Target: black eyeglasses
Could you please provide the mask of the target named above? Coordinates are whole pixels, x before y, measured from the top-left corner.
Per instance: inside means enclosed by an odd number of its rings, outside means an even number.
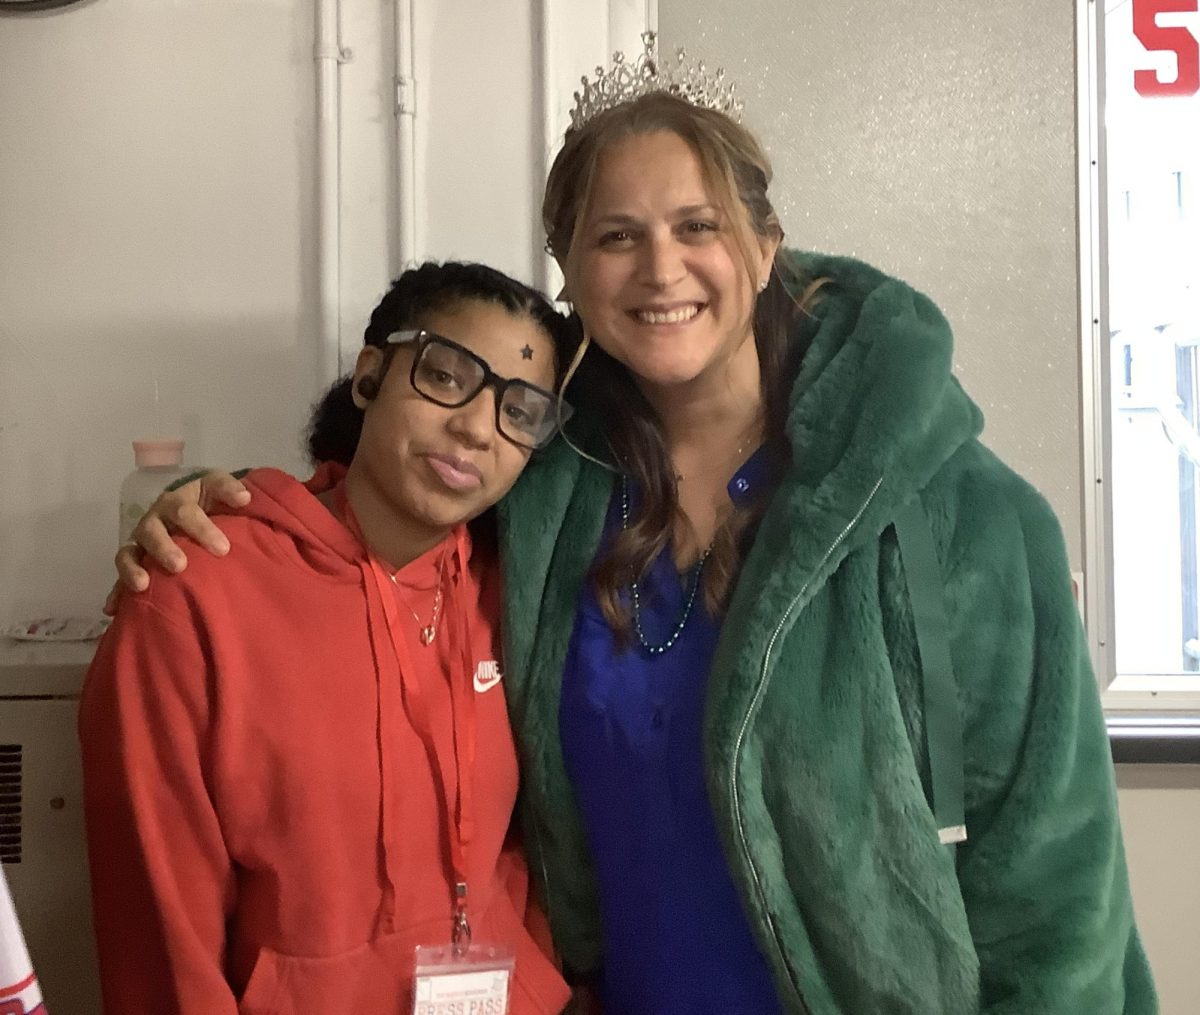
[[[470,350],[443,336],[423,329],[397,331],[386,339],[388,345],[417,344],[410,372],[410,382],[414,390],[426,400],[447,408],[457,408],[468,404],[489,386],[496,392],[496,427],[499,434],[515,445],[529,449],[541,449],[552,440],[561,424],[568,420],[573,410],[555,394],[523,380],[503,378],[496,374],[487,362]]]

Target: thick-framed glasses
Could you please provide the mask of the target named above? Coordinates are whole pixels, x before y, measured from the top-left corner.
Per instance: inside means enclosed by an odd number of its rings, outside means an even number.
[[[534,450],[544,447],[553,439],[560,425],[568,420],[573,410],[554,393],[520,379],[502,377],[495,373],[487,362],[470,350],[446,337],[424,329],[397,331],[387,338],[387,345],[416,346],[409,377],[412,388],[426,400],[447,408],[459,408],[469,403],[489,386],[495,392],[496,428],[501,436],[519,447]]]

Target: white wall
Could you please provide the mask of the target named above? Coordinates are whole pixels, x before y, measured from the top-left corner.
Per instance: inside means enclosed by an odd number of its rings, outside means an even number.
[[[132,464],[129,441],[161,433],[183,436],[191,464],[304,466],[300,434],[310,404],[329,377],[319,376],[316,241],[314,0],[96,0],[61,12],[0,19],[0,476],[0,624],[34,615],[97,609],[111,581],[118,485]],[[414,45],[416,60],[417,248],[408,259],[461,257],[487,261],[528,281],[544,281],[539,205],[546,147],[539,87],[541,21],[531,0],[415,0]],[[343,370],[353,362],[369,312],[402,264],[395,236],[394,21],[392,0],[342,0],[340,23],[346,62],[339,67],[341,184],[339,350]],[[550,0],[551,123],[561,131],[577,76],[635,38],[652,4],[642,0]]]
[[[0,473],[0,621],[48,611],[96,609],[110,581],[119,479],[132,466],[131,439],[173,433],[187,439],[189,461],[299,464],[297,432],[316,389],[313,302],[313,156],[312,19],[308,4],[291,0],[99,0],[58,14],[0,18]],[[157,413],[152,402],[157,381],[161,402]]]

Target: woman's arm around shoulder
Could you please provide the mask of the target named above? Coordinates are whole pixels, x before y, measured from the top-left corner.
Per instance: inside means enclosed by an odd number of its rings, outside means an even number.
[[[199,546],[216,556],[223,556],[229,552],[229,541],[208,515],[217,504],[236,509],[247,505],[251,497],[250,491],[237,475],[216,469],[163,491],[141,518],[132,532],[132,542],[119,548],[115,558],[118,580],[106,600],[105,613],[115,614],[117,601],[122,592],[144,592],[149,586],[150,576],[142,562],[146,554],[168,572],[177,573],[187,568],[187,557],[171,533],[181,533],[192,538]]]

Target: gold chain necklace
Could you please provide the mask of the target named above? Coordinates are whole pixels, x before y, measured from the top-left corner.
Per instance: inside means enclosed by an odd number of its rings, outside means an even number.
[[[437,636],[437,627],[443,603],[443,578],[445,566],[446,551],[443,551],[439,564],[438,575],[432,616],[428,625],[423,625],[420,617],[408,601],[407,597],[401,593],[401,597],[416,621],[418,626],[420,643],[424,646],[430,646]],[[396,578],[396,574],[392,573],[390,577],[394,585],[399,588]]]
[[[761,413],[753,421],[748,431],[745,431],[741,442],[736,448],[734,453],[736,461],[741,462],[744,452],[751,444],[752,440],[756,438],[761,442],[763,435],[761,427],[763,419]],[[683,473],[675,470],[675,479],[677,483],[685,481],[686,477]]]

